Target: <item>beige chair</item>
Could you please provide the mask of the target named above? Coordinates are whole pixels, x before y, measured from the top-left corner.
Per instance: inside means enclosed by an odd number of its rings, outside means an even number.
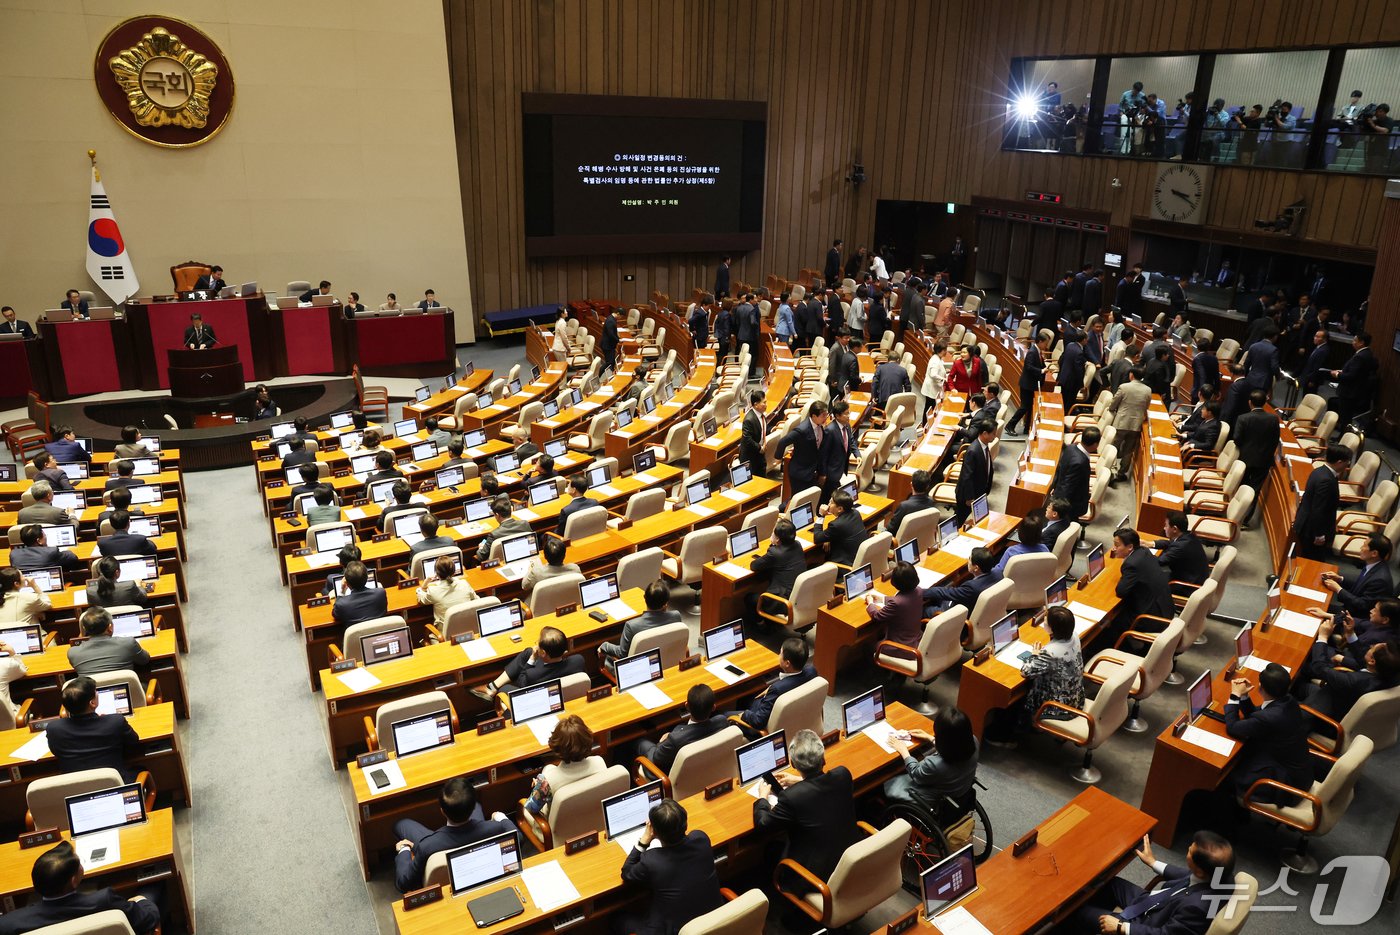
[[[887,532],[881,532],[873,535],[869,535],[862,541],[850,566],[838,565],[844,572],[870,564],[873,577],[878,579],[888,572],[891,566],[889,560],[893,545],[893,536]]]
[[[969,614],[967,624],[967,632],[964,638],[964,648],[973,651],[979,650],[991,640],[991,627],[1007,613],[1007,605],[1014,586],[1012,582],[1003,579],[982,592]]]
[[[1296,789],[1274,779],[1261,779],[1252,784],[1243,797],[1242,803],[1246,809],[1272,821],[1299,832],[1300,840],[1296,850],[1284,852],[1282,860],[1284,866],[1306,876],[1318,873],[1318,862],[1306,852],[1310,838],[1327,834],[1340,820],[1352,802],[1355,786],[1362,767],[1373,751],[1371,738],[1361,736],[1353,739],[1346,750],[1331,765],[1324,779],[1312,782],[1309,789]],[[1257,796],[1263,788],[1292,794],[1299,801],[1291,806],[1258,801]],[[1327,762],[1332,758],[1313,750],[1313,755]]]
[[[503,428],[501,432],[503,439],[517,444],[530,439],[531,425],[543,418],[543,403],[539,401],[534,401],[521,406],[516,425]]]
[[[1177,658],[1193,646],[1205,643],[1204,629],[1208,617],[1218,600],[1217,593],[1219,585],[1216,580],[1209,578],[1200,587],[1190,592],[1185,602],[1178,610],[1175,619],[1181,619],[1184,625],[1184,632],[1175,652]],[[1130,626],[1139,632],[1143,630],[1136,621],[1151,620],[1164,626],[1170,622],[1154,615],[1141,615]],[[1180,684],[1184,679],[1174,671],[1166,677],[1167,684]]]
[[[476,393],[465,393],[457,398],[451,416],[439,416],[439,427],[449,431],[461,431],[464,427],[465,414],[473,411],[478,408],[479,398]]]
[[[774,885],[783,896],[817,924],[829,930],[844,928],[900,891],[902,887],[902,861],[912,828],[904,819],[897,819],[879,831],[863,821],[857,824],[867,836],[848,847],[828,880],[823,880],[793,859],[785,858],[779,864],[774,875]]]
[[[534,815],[525,808],[525,799],[520,799],[517,825],[528,841],[539,851],[552,850],[555,846],[579,835],[602,829],[602,800],[628,790],[631,784],[628,768],[620,764],[571,783],[554,793],[547,815]]]
[[[450,556],[460,559],[462,555],[460,547],[454,546],[445,546],[423,551],[414,556],[410,568],[410,576],[423,580],[425,573],[425,569],[431,569],[439,557]]]
[[[1073,564],[1075,547],[1083,531],[1083,527],[1078,522],[1071,522],[1058,536],[1052,548],[1052,552],[1056,558],[1056,576],[1062,576],[1069,573]]]
[[[1375,751],[1384,750],[1395,744],[1400,723],[1400,686],[1364,693],[1353,705],[1339,723],[1306,705],[1303,707],[1318,720],[1326,725],[1331,734],[1316,732],[1310,735],[1309,742],[1313,748],[1330,755],[1340,755],[1355,738],[1364,736],[1371,740]]]
[[[784,693],[774,702],[766,728],[761,733],[773,733],[784,729],[788,738],[793,738],[799,730],[809,729],[820,735],[824,734],[824,703],[829,693],[829,684],[826,679],[818,676],[809,680],[798,688]]]
[[[920,554],[927,553],[937,541],[938,529],[943,514],[936,506],[906,515],[902,520],[898,529],[894,530],[894,541],[899,545],[917,538],[919,544],[918,549]]]
[[[1255,498],[1255,491],[1247,486],[1241,486],[1227,506],[1224,517],[1201,515],[1194,515],[1187,517],[1191,531],[1204,542],[1214,543],[1217,548],[1216,555],[1217,559],[1223,546],[1232,544],[1237,540],[1241,524],[1249,512]]]
[[[790,517],[804,505],[810,506],[815,513],[819,508],[821,490],[820,486],[810,486],[800,491],[794,492],[789,499],[786,511],[786,516]]]
[[[676,622],[646,629],[634,637],[629,648],[629,655],[640,655],[658,648],[661,652],[661,663],[664,670],[673,669],[679,665],[680,661],[689,655],[689,643],[690,635],[689,626],[683,622]]]
[[[33,935],[134,935],[134,931],[123,912],[117,909],[111,909],[78,918],[32,930]],[[154,935],[159,935],[160,930],[158,926]]]
[[[430,887],[436,885],[442,885],[446,889],[450,884],[450,871],[448,863],[448,857],[449,851],[437,851],[429,857],[425,865],[423,883],[424,887]]]
[[[695,529],[685,536],[676,555],[668,554],[662,563],[662,575],[680,584],[697,585],[701,582],[703,566],[724,552],[727,547],[727,529],[718,526]]]
[[[655,452],[658,461],[671,464],[688,459],[692,428],[691,423],[687,421],[680,421],[669,428],[662,445],[650,445],[651,450]]]
[[[1316,428],[1323,415],[1327,410],[1327,400],[1319,394],[1310,393],[1303,396],[1298,405],[1287,418],[1287,425],[1292,432],[1310,432]]]
[[[721,888],[721,893],[727,901],[720,907],[693,919],[680,928],[678,935],[763,935],[768,909],[768,899],[760,889],[755,888],[737,896],[726,888]]]
[[[441,630],[431,623],[425,624],[426,629],[432,639],[438,642],[445,642],[459,635],[469,633],[476,635],[480,633],[478,615],[480,611],[501,604],[499,598],[491,595],[451,606],[446,612]]]
[[[69,797],[119,787],[125,784],[119,771],[113,768],[100,768],[37,778],[31,781],[25,790],[27,812],[25,818],[26,830],[57,829],[67,831],[69,827],[65,799]],[[144,786],[147,810],[153,807],[155,790],[149,773],[143,771],[137,775],[137,782]]]
[[[1234,876],[1232,895],[1225,903],[1218,908],[1205,935],[1237,935],[1245,926],[1251,910],[1257,899],[1259,888],[1257,879],[1251,875],[1242,871],[1237,871]]]
[[[661,779],[667,797],[680,800],[703,791],[707,786],[735,776],[736,764],[735,751],[746,742],[740,727],[731,724],[707,738],[687,744],[678,751],[668,774],[663,772],[648,757],[637,757],[638,771],[646,781]]]
[[[603,410],[591,418],[587,433],[570,435],[567,442],[569,449],[587,452],[602,451],[605,445],[606,436],[613,426],[615,419],[611,412]]]
[[[1096,784],[1103,778],[1101,772],[1092,765],[1093,752],[1111,737],[1126,720],[1128,713],[1128,697],[1139,671],[1126,665],[1112,668],[1101,680],[1086,673],[1085,680],[1098,686],[1093,692],[1084,709],[1078,709],[1054,700],[1045,701],[1035,713],[1033,723],[1036,728],[1063,740],[1067,740],[1084,750],[1082,765],[1071,774],[1079,783]],[[1066,720],[1046,718],[1045,714],[1053,710],[1063,712],[1073,716]]]
[[[665,507],[666,499],[666,491],[661,488],[653,488],[638,491],[629,497],[626,508],[622,517],[609,520],[609,526],[618,526],[623,519],[633,522],[663,512]]]
[[[561,700],[565,703],[585,696],[592,687],[591,679],[587,672],[580,672],[563,676],[560,680],[561,686]],[[509,679],[502,677],[498,683],[498,689],[495,699],[498,713],[503,716],[510,714],[510,700],[508,692],[515,686]]]
[[[766,591],[762,594],[757,604],[759,616],[776,624],[788,626],[795,630],[804,630],[815,625],[819,609],[833,598],[839,569],[834,563],[827,562],[800,574],[795,581],[790,597],[783,597]],[[782,605],[783,613],[777,615],[769,609],[775,604]]]
[[[1060,559],[1052,552],[1019,554],[1009,560],[1004,569],[1004,579],[1013,582],[1013,588],[1007,604],[1008,609],[1016,610],[1040,608],[1045,605],[1045,590],[1060,577],[1058,570]]]
[[[603,506],[595,506],[571,513],[566,520],[563,536],[565,540],[572,542],[606,532],[611,515]]]
[[[967,610],[959,605],[942,612],[926,623],[918,647],[886,640],[879,643],[875,653],[875,662],[880,667],[919,684],[922,688],[921,711],[928,706],[929,685],[941,674],[959,663],[963,652],[961,637],[968,618]]]
[[[552,614],[558,607],[579,602],[580,598],[579,585],[585,580],[585,576],[579,573],[565,573],[541,581],[535,585],[529,596],[529,607],[531,616],[536,617]]]
[[[1186,625],[1182,618],[1176,618],[1160,633],[1150,634],[1130,630],[1121,635],[1113,648],[1103,650],[1096,654],[1086,667],[1086,674],[1098,674],[1099,669],[1117,666],[1136,670],[1136,677],[1130,692],[1129,715],[1123,726],[1124,730],[1133,733],[1143,733],[1149,729],[1148,723],[1140,717],[1141,703],[1155,693],[1172,672],[1176,651],[1182,640]],[[1137,651],[1146,646],[1146,654],[1125,651],[1123,647],[1125,643]]]
[[[757,532],[759,540],[763,541],[772,537],[773,531],[780,516],[780,511],[776,505],[754,511],[747,516],[740,527],[741,530],[752,528]]]
[[[625,556],[619,562],[616,570],[619,591],[623,592],[636,588],[644,588],[652,582],[659,579],[662,574],[662,563],[666,554],[660,547],[650,547]]]
[[[352,659],[363,662],[362,646],[361,639],[407,626],[405,618],[398,615],[389,615],[351,625],[345,632],[342,645],[338,647],[333,645],[329,648],[331,660]]]
[[[860,454],[853,472],[843,477],[843,482],[852,478],[856,481],[857,491],[880,489],[876,483],[876,472],[879,466],[878,461],[880,452],[878,446],[873,444],[865,447]]]
[[[310,281],[308,281],[289,281],[286,286],[286,295],[299,297],[312,289]]]
[[[457,715],[449,698],[444,692],[435,690],[384,703],[377,708],[372,718],[368,715],[363,716],[367,746],[370,751],[380,750],[382,742],[391,746],[393,741],[392,726],[396,722],[429,714],[446,709],[450,715],[454,735],[459,732]]]
[[[128,669],[119,669],[90,675],[98,689],[113,687],[127,687],[130,705],[133,709],[161,703],[161,694],[158,681],[153,678],[143,687],[139,676],[135,671]]]

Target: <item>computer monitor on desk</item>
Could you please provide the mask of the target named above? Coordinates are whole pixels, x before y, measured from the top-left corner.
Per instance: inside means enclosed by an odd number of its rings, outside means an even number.
[[[475,448],[486,444],[487,438],[484,430],[480,429],[468,430],[463,435],[464,448]]]
[[[1203,716],[1222,721],[1224,720],[1223,715],[1211,709],[1213,699],[1212,682],[1212,675],[1210,670],[1205,670],[1191,685],[1188,690],[1188,702],[1189,720],[1194,721]]]
[[[858,568],[854,569],[844,576],[844,592],[847,600],[859,599],[872,590],[873,586],[873,567],[868,563]]]
[[[548,479],[532,485],[528,489],[528,498],[531,507],[539,506],[560,498],[557,482],[552,479]]]
[[[738,619],[703,632],[702,639],[706,658],[711,661],[743,648],[745,641],[742,619]]]
[[[976,863],[973,851],[973,844],[969,843],[921,873],[921,887],[924,915],[930,920],[977,890]]]
[[[615,664],[618,691],[623,691],[659,680],[663,673],[661,658],[661,650],[657,648],[619,660]]]
[[[416,419],[409,418],[399,420],[393,423],[392,430],[394,437],[402,439],[412,435],[416,435],[418,429]]]
[[[651,808],[660,803],[664,797],[663,781],[656,780],[604,799],[602,803],[606,835],[611,842],[643,828],[648,820]]]
[[[842,704],[843,729],[847,737],[853,736],[873,724],[886,718],[882,687],[876,687]]]
[[[440,469],[434,473],[434,481],[436,486],[439,490],[458,486],[464,482],[465,478],[463,468],[459,465]],[[486,513],[474,519],[469,517],[468,522],[483,518],[490,513],[489,504],[482,497],[475,501],[468,501],[469,503],[476,502],[487,503]]]
[[[776,770],[784,768],[788,765],[788,757],[785,730],[781,729],[736,749],[736,758],[740,785],[747,785],[762,777],[770,775]]]
[[[405,626],[361,637],[361,656],[366,666],[413,655],[413,646],[409,629]]]
[[[729,551],[732,558],[740,557],[756,550],[759,542],[757,529],[750,527],[729,535]]]
[[[790,519],[794,526],[799,530],[805,529],[813,524],[815,520],[815,513],[811,504],[803,504],[791,513]]]
[[[160,486],[154,485],[141,484],[127,488],[130,494],[133,505],[149,505],[159,503],[163,500],[163,492]]]
[[[511,831],[446,852],[447,862],[454,897],[519,872],[521,868],[521,856],[517,832]]]
[[[989,515],[989,508],[988,495],[984,494],[975,499],[971,504],[970,517],[970,522],[973,524],[979,523]]]
[[[895,551],[896,561],[916,565],[918,561],[919,544],[916,537],[908,540],[897,547]]]
[[[522,606],[520,600],[513,600],[502,604],[480,610],[477,615],[479,635],[483,638],[521,628],[525,624]]]
[[[510,564],[535,556],[538,551],[535,533],[529,533],[501,540],[502,552],[503,563]]]
[[[1105,563],[1104,552],[1104,546],[1100,543],[1090,551],[1087,557],[1087,571],[1089,579],[1093,580],[1103,571]]]
[[[69,826],[74,837],[145,822],[146,818],[143,791],[141,784],[133,783],[99,791],[66,797],[65,806],[69,820]]]
[[[562,712],[564,705],[562,697],[562,684],[559,678],[526,688],[508,692],[509,706],[512,723],[518,726],[533,719]]]
[[[620,593],[617,575],[613,573],[589,579],[579,583],[580,601],[583,609],[589,609],[618,598]]]
[[[113,635],[118,637],[143,638],[153,636],[155,632],[154,617],[153,611],[149,609],[136,610],[112,615]]]
[[[59,565],[29,570],[25,575],[37,591],[44,593],[53,593],[64,589],[62,569]]]
[[[124,684],[100,687],[97,691],[97,715],[113,715],[129,716],[132,712],[129,686]]]
[[[315,553],[337,552],[346,545],[353,543],[354,539],[353,527],[347,525],[315,530],[313,530],[311,546]]]
[[[81,491],[57,491],[52,494],[51,504],[56,508],[76,513],[85,509],[87,505],[85,494]]]
[[[394,722],[391,727],[392,738],[396,757],[400,759],[413,754],[453,744],[452,714],[448,708],[436,711]]]
[[[19,655],[26,655],[44,652],[42,631],[39,625],[33,624],[23,626],[11,625],[0,631],[0,641],[7,644]]]
[[[142,582],[158,578],[158,566],[157,559],[153,557],[138,557],[138,558],[119,560],[119,581],[127,581]]]

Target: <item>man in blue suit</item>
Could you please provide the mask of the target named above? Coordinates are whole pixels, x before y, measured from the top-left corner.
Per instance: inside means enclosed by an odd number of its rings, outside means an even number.
[[[1217,833],[1202,830],[1195,834],[1187,853],[1186,866],[1172,866],[1156,859],[1148,835],[1144,837],[1136,856],[1155,872],[1161,882],[1151,891],[1115,877],[1092,896],[1074,913],[1071,931],[1089,933],[1131,933],[1137,935],[1204,935],[1216,914],[1224,910],[1234,893],[1234,854],[1231,844]]]
[[[577,512],[599,505],[596,501],[587,496],[588,484],[586,475],[581,472],[572,477],[569,482],[570,502],[560,510],[557,532],[563,538],[569,516]]]
[[[63,841],[39,856],[33,867],[31,876],[39,899],[0,916],[0,935],[19,935],[111,910],[122,912],[132,931],[140,935],[147,935],[157,929],[161,921],[158,887],[147,888],[128,899],[108,887],[92,891],[77,891],[84,877],[84,867],[71,841]]]
[[[349,626],[387,615],[387,593],[381,587],[367,588],[368,570],[362,561],[351,561],[345,565],[344,581],[348,591],[336,600],[332,609],[333,620],[338,624]]]
[[[45,444],[45,449],[60,463],[72,463],[80,461],[91,461],[91,455],[82,445],[77,442],[74,431],[70,426],[61,425],[54,428],[53,433],[54,440]]]
[[[69,773],[104,768],[116,769],[127,783],[134,780],[137,771],[127,765],[127,760],[141,754],[141,740],[124,716],[116,714],[101,715],[97,713],[98,696],[96,682],[88,676],[78,676],[64,686],[60,701],[69,716],[51,721],[47,731],[48,745],[62,772]]]
[[[997,562],[991,551],[983,547],[972,549],[968,567],[972,576],[961,584],[948,586],[937,586],[924,589],[925,616],[933,616],[952,605],[962,605],[971,612],[982,592],[999,582],[1003,578],[995,569]]]
[[[791,495],[814,485],[821,485],[826,480],[824,472],[827,463],[829,410],[825,402],[818,400],[811,403],[808,417],[798,423],[779,441],[776,451],[776,458],[781,461],[787,449],[792,448],[792,456],[787,466]]]
[[[108,520],[112,530],[111,534],[98,539],[97,544],[100,553],[105,556],[117,556],[132,555],[153,556],[157,554],[156,546],[147,536],[129,533],[130,515],[127,511],[118,510],[111,515]]]
[[[1256,705],[1250,696],[1252,688],[1249,680],[1241,677],[1232,681],[1230,696],[1225,708],[1226,732],[1232,738],[1241,742],[1242,747],[1231,777],[1235,797],[1242,797],[1258,780],[1271,779],[1295,788],[1309,789],[1314,778],[1308,741],[1310,726],[1298,702],[1290,693],[1291,678],[1288,670],[1276,663],[1269,663],[1259,675],[1259,688],[1263,704]],[[1263,788],[1252,796],[1259,801],[1292,805],[1296,798],[1274,788]]]
[[[806,683],[817,676],[815,668],[808,663],[809,649],[806,640],[798,635],[785,640],[780,649],[779,677],[751,702],[747,711],[733,712],[728,716],[741,718],[740,728],[750,739],[757,739],[766,728],[775,703],[781,695]]]
[[[470,780],[462,775],[448,780],[439,792],[439,807],[447,823],[435,831],[414,820],[404,819],[397,822],[394,831],[399,840],[396,845],[395,868],[396,885],[401,893],[406,893],[422,887],[427,862],[434,854],[463,846],[514,830],[514,826],[501,812],[494,812],[489,820],[485,818]]]

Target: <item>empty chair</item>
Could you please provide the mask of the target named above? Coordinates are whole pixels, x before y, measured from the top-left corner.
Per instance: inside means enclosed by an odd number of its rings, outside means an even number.
[[[826,562],[799,575],[796,580],[789,596],[785,597],[768,592],[762,594],[757,605],[759,616],[776,624],[789,626],[796,630],[803,630],[815,625],[819,609],[833,598],[839,569],[834,563]],[[783,611],[780,615],[771,610],[776,605],[781,605]]]
[[[721,906],[692,920],[679,929],[678,935],[760,935],[764,932],[768,908],[768,900],[761,889],[755,888],[737,896],[726,888],[722,888],[721,893],[727,901]]]
[[[968,615],[967,632],[964,639],[964,647],[973,651],[980,649],[991,640],[991,627],[1006,615],[1008,602],[1014,586],[1012,582],[1003,579],[982,592]]]
[[[603,410],[591,418],[586,433],[569,435],[567,444],[570,449],[588,452],[600,451],[604,448],[607,434],[611,429],[616,418],[610,411]]]
[[[542,419],[544,404],[539,401],[532,401],[521,407],[516,425],[506,427],[501,430],[502,437],[517,444],[527,441],[530,437],[531,426]]]
[[[1327,732],[1313,732],[1308,741],[1313,748],[1330,755],[1340,755],[1356,737],[1368,737],[1377,751],[1389,748],[1395,744],[1400,723],[1400,685],[1394,687],[1365,693],[1352,706],[1340,722],[1334,720],[1307,706],[1303,707],[1326,728]]]
[[[579,599],[579,584],[586,580],[583,574],[570,572],[545,579],[536,584],[529,596],[529,605],[531,616],[536,617],[553,613],[558,607],[572,603],[577,603]]]
[[[1220,547],[1234,543],[1238,537],[1240,525],[1248,514],[1255,497],[1255,491],[1247,486],[1241,486],[1227,506],[1224,517],[1193,515],[1188,518],[1191,530],[1201,541],[1216,543],[1218,560]]]
[[[961,638],[969,614],[964,607],[957,605],[937,615],[926,623],[918,647],[886,640],[879,643],[875,653],[875,661],[878,666],[897,675],[918,682],[922,689],[921,705],[927,705],[929,685],[938,676],[961,661],[963,649]]]
[[[1302,874],[1310,875],[1318,873],[1318,862],[1307,853],[1310,837],[1325,835],[1337,824],[1351,804],[1360,770],[1373,751],[1372,741],[1365,736],[1355,738],[1327,771],[1324,779],[1312,782],[1309,789],[1296,789],[1273,779],[1259,779],[1246,792],[1241,802],[1247,810],[1300,833],[1296,850],[1285,851],[1282,858],[1283,865]],[[1275,795],[1280,792],[1290,793],[1296,804],[1283,805],[1257,800],[1260,790],[1267,790]],[[1328,757],[1315,751],[1314,755],[1326,762]]]
[[[393,745],[392,727],[394,723],[445,710],[449,711],[454,735],[458,730],[458,719],[450,700],[444,692],[435,690],[388,702],[379,706],[372,718],[366,714],[364,721],[368,749],[372,751],[380,749],[382,745]]]
[[[1020,554],[1010,559],[1003,570],[1004,580],[1012,581],[1013,587],[1007,603],[1008,609],[1016,610],[1043,607],[1046,599],[1045,590],[1059,577],[1058,568],[1060,560],[1053,552]]]
[[[723,553],[727,546],[727,529],[716,526],[697,529],[687,534],[682,540],[678,553],[674,556],[668,555],[662,562],[662,572],[664,576],[681,584],[698,585],[701,579],[703,566]]]
[[[486,596],[454,605],[446,611],[441,631],[433,623],[424,624],[432,639],[440,642],[450,640],[459,635],[470,633],[476,635],[480,633],[478,611],[501,604],[499,598],[494,596]]]
[[[666,490],[659,488],[653,488],[639,491],[629,497],[623,518],[632,522],[663,512],[666,500]]]
[[[1136,671],[1136,677],[1129,694],[1130,699],[1129,716],[1122,729],[1135,733],[1147,732],[1149,724],[1140,718],[1141,702],[1150,697],[1166,680],[1172,671],[1177,648],[1182,641],[1186,623],[1180,618],[1175,618],[1162,632],[1153,634],[1129,631],[1120,637],[1113,648],[1099,651],[1086,667],[1086,674],[1097,674],[1100,668],[1120,666]],[[1133,652],[1123,649],[1126,642]]]
[[[1069,573],[1073,563],[1075,546],[1083,532],[1083,528],[1078,522],[1071,522],[1057,537],[1056,541],[1052,546],[1052,553],[1056,558],[1056,576],[1062,576]]]
[[[1217,911],[1204,935],[1236,935],[1243,929],[1258,895],[1259,888],[1257,879],[1251,875],[1242,871],[1236,871],[1234,876],[1232,895]]]
[[[740,528],[745,529],[751,528],[755,530],[760,541],[766,540],[772,537],[774,528],[781,514],[777,506],[770,506],[750,513],[744,520]]]
[[[530,843],[540,851],[550,850],[567,840],[589,832],[601,830],[603,812],[601,800],[628,790],[631,784],[628,768],[619,764],[567,785],[555,792],[546,818],[543,814],[535,815],[525,808],[525,799],[520,800],[518,826]]]
[[[134,931],[124,912],[118,909],[110,909],[81,917],[31,930],[36,935],[134,935]]]
[[[687,460],[689,456],[689,446],[692,434],[692,424],[687,421],[680,421],[668,428],[663,444],[650,446],[651,450],[655,452],[658,461],[671,464]]]
[[[649,779],[661,779],[667,797],[679,800],[703,791],[708,786],[734,776],[736,765],[735,752],[745,741],[744,735],[738,726],[731,724],[706,738],[688,743],[678,751],[668,774],[664,773],[646,757],[638,757],[638,769]]]
[[[611,515],[603,506],[594,506],[571,513],[566,520],[563,534],[563,538],[571,542],[607,531],[609,519]]]
[[[648,584],[660,578],[662,574],[662,563],[666,554],[660,547],[651,547],[625,556],[619,561],[616,573],[620,592],[636,588],[644,588]]]
[[[937,540],[939,524],[942,517],[941,511],[934,507],[905,515],[898,529],[894,530],[894,541],[900,545],[915,539],[919,542],[918,550],[921,554],[930,551]]]
[[[1086,696],[1092,693],[1084,709],[1078,709],[1052,699],[1043,703],[1033,717],[1033,724],[1038,729],[1072,743],[1084,750],[1082,765],[1071,774],[1078,781],[1090,784],[1100,782],[1102,774],[1092,763],[1093,751],[1106,742],[1127,719],[1129,693],[1133,686],[1138,670],[1127,666],[1119,666],[1109,671],[1101,685],[1090,681],[1089,685],[1096,685],[1096,690],[1086,686]],[[1072,715],[1069,719],[1048,718],[1043,716],[1053,710]]]
[[[289,281],[286,286],[286,295],[291,296],[301,296],[312,289],[310,281]]]
[[[465,427],[464,421],[466,413],[473,411],[478,407],[479,398],[476,393],[465,393],[457,398],[451,416],[439,416],[439,427],[449,431],[462,431]]]
[[[781,894],[815,923],[829,930],[843,928],[900,891],[903,885],[901,865],[912,828],[905,819],[896,819],[878,832],[864,821],[857,824],[866,837],[847,848],[828,880],[824,881],[794,860],[783,858],[774,874],[774,885]]]

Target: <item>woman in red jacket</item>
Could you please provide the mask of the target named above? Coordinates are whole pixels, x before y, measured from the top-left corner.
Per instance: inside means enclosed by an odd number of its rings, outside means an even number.
[[[948,387],[951,391],[967,394],[980,391],[986,383],[987,375],[986,365],[981,359],[979,346],[963,346],[961,358],[953,363],[948,381]]]

